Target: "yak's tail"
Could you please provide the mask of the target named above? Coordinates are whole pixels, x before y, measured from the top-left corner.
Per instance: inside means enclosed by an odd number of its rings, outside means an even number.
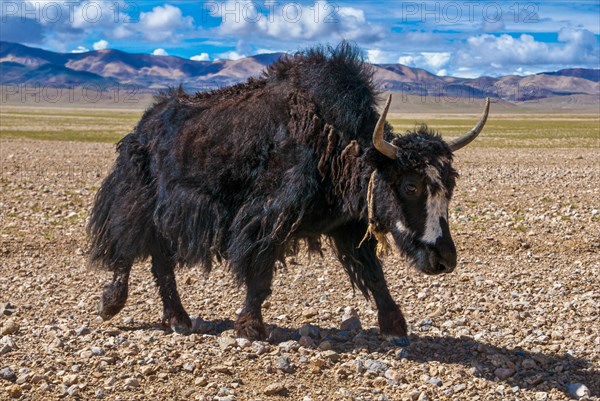
[[[156,197],[155,182],[151,176],[149,168],[150,158],[146,147],[139,142],[134,134],[128,134],[117,145],[118,156],[112,172],[106,177],[96,195],[87,229],[90,245],[90,264],[112,271],[130,267],[135,260],[147,257],[149,253],[147,249],[155,232],[152,216]]]

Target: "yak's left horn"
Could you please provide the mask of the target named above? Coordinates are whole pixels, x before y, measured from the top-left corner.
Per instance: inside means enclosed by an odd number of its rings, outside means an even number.
[[[447,143],[453,152],[462,148],[467,145],[471,142],[479,135],[486,123],[489,111],[490,105],[490,98],[486,98],[486,101],[483,115],[477,125],[468,132],[462,136]]]
[[[387,113],[392,99],[392,95],[390,94],[380,117],[378,121],[374,130],[373,137],[373,144],[375,148],[380,152],[386,156],[391,159],[395,159],[397,151],[398,150],[396,146],[384,140],[384,128],[385,126]]]

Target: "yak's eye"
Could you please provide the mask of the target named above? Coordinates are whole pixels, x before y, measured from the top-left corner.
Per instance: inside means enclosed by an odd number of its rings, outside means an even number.
[[[416,194],[417,190],[417,189],[416,185],[409,183],[410,184],[406,184],[405,189],[407,194],[412,195]]]

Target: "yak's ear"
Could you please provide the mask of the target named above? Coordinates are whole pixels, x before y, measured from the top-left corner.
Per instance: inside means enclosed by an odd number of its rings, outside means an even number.
[[[383,170],[387,168],[392,165],[395,161],[384,155],[379,151],[373,147],[370,147],[366,150],[364,158],[365,162],[374,168],[379,170]]]

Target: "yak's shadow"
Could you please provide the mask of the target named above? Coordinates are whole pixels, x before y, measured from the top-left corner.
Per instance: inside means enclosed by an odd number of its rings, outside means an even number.
[[[492,345],[466,337],[457,338],[448,336],[410,335],[410,346],[403,348],[394,346],[388,342],[380,339],[377,329],[362,330],[358,332],[343,331],[335,328],[324,328],[312,325],[315,342],[314,348],[318,348],[318,343],[327,340],[333,349],[340,353],[348,353],[358,349],[366,349],[370,352],[394,353],[397,358],[410,360],[423,363],[435,361],[445,364],[459,364],[471,370],[473,375],[491,381],[503,382],[512,387],[542,391],[553,387],[565,393],[568,383],[584,383],[595,397],[600,394],[600,369],[589,361],[566,353],[562,354],[535,352],[519,347],[511,348]],[[206,321],[199,319],[194,322],[194,333],[201,334],[219,335],[225,331],[233,329],[235,323],[231,320]],[[299,329],[288,328],[275,325],[268,325],[269,343],[276,344],[300,338]],[[514,369],[515,373],[505,379],[499,379],[495,372],[498,367],[503,368]],[[162,325],[140,325],[136,327],[119,327],[123,330],[165,329]],[[525,369],[521,366],[524,360],[534,361],[534,366]]]

